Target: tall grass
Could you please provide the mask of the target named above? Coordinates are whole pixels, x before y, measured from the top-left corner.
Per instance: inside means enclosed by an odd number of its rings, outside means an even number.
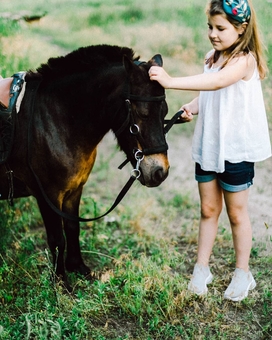
[[[258,285],[248,298],[238,304],[223,300],[222,295],[228,284],[235,264],[230,231],[222,221],[211,260],[211,265],[215,278],[206,297],[198,297],[188,293],[186,288],[195,261],[198,226],[199,205],[194,192],[185,185],[184,173],[177,178],[171,176],[158,188],[148,190],[136,184],[122,202],[108,218],[81,225],[80,240],[84,258],[100,279],[92,283],[69,273],[69,279],[73,288],[73,294],[67,294],[59,284],[55,282],[51,259],[41,218],[34,198],[17,200],[13,208],[6,202],[0,201],[0,339],[93,339],[97,340],[112,339],[148,340],[155,339],[270,339],[272,332],[271,314],[272,310],[272,257],[270,253],[272,239],[266,244],[256,244],[252,250],[251,263]],[[201,72],[203,57],[210,47],[206,35],[206,23],[203,0],[173,2],[169,0],[159,2],[152,0],[147,2],[135,1],[54,0],[18,1],[1,0],[1,11],[10,15],[48,12],[46,16],[39,21],[29,24],[23,21],[0,20],[0,74],[7,76],[19,70],[33,68],[46,61],[48,57],[64,54],[81,46],[103,43],[125,45],[133,48],[145,60],[160,52],[167,70],[173,74],[182,75]],[[128,169],[123,176],[115,176],[122,156],[112,144],[112,137],[106,137],[106,145],[102,147],[90,180],[85,189],[81,204],[81,215],[88,216],[105,209],[123,184],[124,177],[129,175]],[[269,66],[271,70],[272,37],[270,32],[271,2],[254,1],[268,50]],[[170,117],[185,102],[193,97],[194,93],[167,91]],[[194,126],[186,125],[173,128],[168,136],[171,146],[182,135],[190,135]],[[264,92],[270,126],[272,122],[271,77],[264,82]]]

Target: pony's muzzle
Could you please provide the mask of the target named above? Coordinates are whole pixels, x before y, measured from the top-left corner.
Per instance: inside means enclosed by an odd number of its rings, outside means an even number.
[[[155,159],[151,156],[146,156],[140,167],[141,175],[138,179],[140,181],[142,185],[144,185],[148,187],[154,187],[158,186],[167,178],[169,171],[169,164],[167,158],[167,157],[160,156],[159,158],[155,158]]]

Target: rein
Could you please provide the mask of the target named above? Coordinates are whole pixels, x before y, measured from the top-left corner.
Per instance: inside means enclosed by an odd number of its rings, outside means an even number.
[[[32,143],[32,139],[31,128],[33,119],[35,98],[38,88],[42,80],[41,78],[29,81],[30,98],[31,102],[30,107],[30,116],[28,130],[28,138],[27,151],[28,165],[37,182],[39,188],[45,200],[53,211],[63,218],[77,222],[87,222],[97,220],[107,215],[119,204],[137,178],[138,179],[141,175],[140,169],[140,164],[144,157],[144,155],[149,155],[155,153],[165,152],[168,148],[167,144],[157,147],[148,149],[138,150],[135,152],[134,156],[136,160],[136,167],[131,172],[131,176],[118,195],[111,207],[103,214],[99,216],[91,218],[84,218],[66,213],[57,208],[51,201],[44,190],[42,185],[31,164],[30,152]],[[144,97],[124,92],[123,97],[125,97],[125,101],[127,113],[127,118],[125,121],[115,134],[117,135],[124,131],[124,130],[129,124],[132,116],[131,113],[131,104],[130,100],[135,101],[149,102],[165,100],[165,95],[159,96]],[[164,133],[166,134],[174,124],[184,123],[180,117],[183,111],[179,111],[169,120],[164,120],[164,122],[168,124],[164,127]],[[136,124],[132,123],[129,131],[139,139],[139,133],[140,129]],[[124,165],[130,161],[128,159],[117,168],[122,169]]]

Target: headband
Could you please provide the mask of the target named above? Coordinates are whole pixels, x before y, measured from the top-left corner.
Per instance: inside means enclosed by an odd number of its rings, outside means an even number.
[[[249,5],[247,0],[223,0],[223,9],[225,13],[233,19],[240,22],[240,23],[247,22],[249,21],[251,14],[250,6]]]

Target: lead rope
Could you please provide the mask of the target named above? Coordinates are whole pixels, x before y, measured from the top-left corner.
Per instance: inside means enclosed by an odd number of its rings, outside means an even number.
[[[47,203],[51,208],[52,210],[62,217],[76,222],[87,222],[97,220],[105,216],[111,212],[121,201],[128,191],[136,179],[139,178],[140,174],[139,167],[143,157],[141,157],[137,156],[139,158],[136,158],[136,157],[137,152],[135,155],[136,161],[137,160],[136,168],[131,171],[131,175],[129,179],[123,188],[118,195],[116,199],[110,209],[103,214],[99,216],[91,218],[84,218],[69,214],[66,213],[57,208],[51,201],[46,194],[39,180],[39,179],[34,172],[32,168],[31,169],[35,177],[43,196]]]
[[[186,122],[182,117],[180,117],[183,113],[185,111],[181,110],[177,112],[172,118],[168,120],[169,119],[164,120],[164,123],[168,123],[167,124],[164,128],[164,134],[167,134],[171,128],[172,128],[174,124],[182,124]]]

